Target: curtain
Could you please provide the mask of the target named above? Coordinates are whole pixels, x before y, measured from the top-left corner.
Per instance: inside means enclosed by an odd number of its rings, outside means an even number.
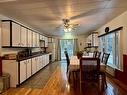
[[[57,49],[56,47],[57,55],[56,53],[57,58],[56,58],[59,62],[61,59],[61,52],[60,43],[60,39],[57,39],[57,45],[56,43]]]
[[[74,43],[73,50],[73,55],[76,55],[77,51],[79,51],[78,40],[79,39],[74,39]]]

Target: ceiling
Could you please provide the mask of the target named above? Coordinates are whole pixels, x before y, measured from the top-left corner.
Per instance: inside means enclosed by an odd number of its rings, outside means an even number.
[[[112,19],[127,10],[127,0],[0,0],[0,14],[4,15],[11,18],[15,19],[28,25],[31,27],[32,27],[40,32],[44,33],[49,35],[60,36],[64,34],[63,28],[61,27],[59,27],[63,25],[62,19],[70,19],[70,22],[75,24],[79,24],[77,28],[71,33],[74,33],[76,35],[80,35],[94,31]]]

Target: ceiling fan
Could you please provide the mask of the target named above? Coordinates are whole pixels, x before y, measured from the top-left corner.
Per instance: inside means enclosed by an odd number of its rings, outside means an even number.
[[[76,29],[79,25],[80,24],[74,24],[70,23],[70,19],[62,19],[63,23],[62,28],[63,26],[64,32],[70,32]],[[60,25],[60,27],[61,27],[61,26]]]

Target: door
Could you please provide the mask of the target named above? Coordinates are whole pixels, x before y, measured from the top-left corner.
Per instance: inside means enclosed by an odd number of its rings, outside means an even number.
[[[73,52],[74,40],[70,39],[63,39],[61,40],[60,41],[60,46],[61,50],[60,48],[61,55],[61,59],[66,59],[64,52],[65,50],[66,49],[68,53],[69,57],[73,56]]]
[[[26,65],[27,61],[25,59],[24,61],[20,61],[20,83],[21,83],[26,80]]]

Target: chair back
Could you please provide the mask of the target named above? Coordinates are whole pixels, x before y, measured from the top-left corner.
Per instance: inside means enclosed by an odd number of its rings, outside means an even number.
[[[109,59],[110,54],[106,53],[103,53],[102,59],[101,62],[106,65],[107,65],[108,57]]]
[[[95,59],[96,58],[100,58],[101,54],[101,52],[97,52],[96,55]]]
[[[94,51],[93,54],[93,58],[96,58],[96,55],[97,51]]]
[[[70,61],[69,56],[67,51],[64,51],[67,63],[67,73],[68,71],[68,66],[70,65]]]
[[[93,56],[93,58],[100,58],[101,54],[102,53],[98,51],[94,51]]]
[[[95,72],[100,70],[100,59],[96,58],[81,58],[80,61],[80,77],[82,81],[82,77],[85,77],[85,79],[88,79],[86,80],[91,79],[95,76],[92,75],[96,73]]]

